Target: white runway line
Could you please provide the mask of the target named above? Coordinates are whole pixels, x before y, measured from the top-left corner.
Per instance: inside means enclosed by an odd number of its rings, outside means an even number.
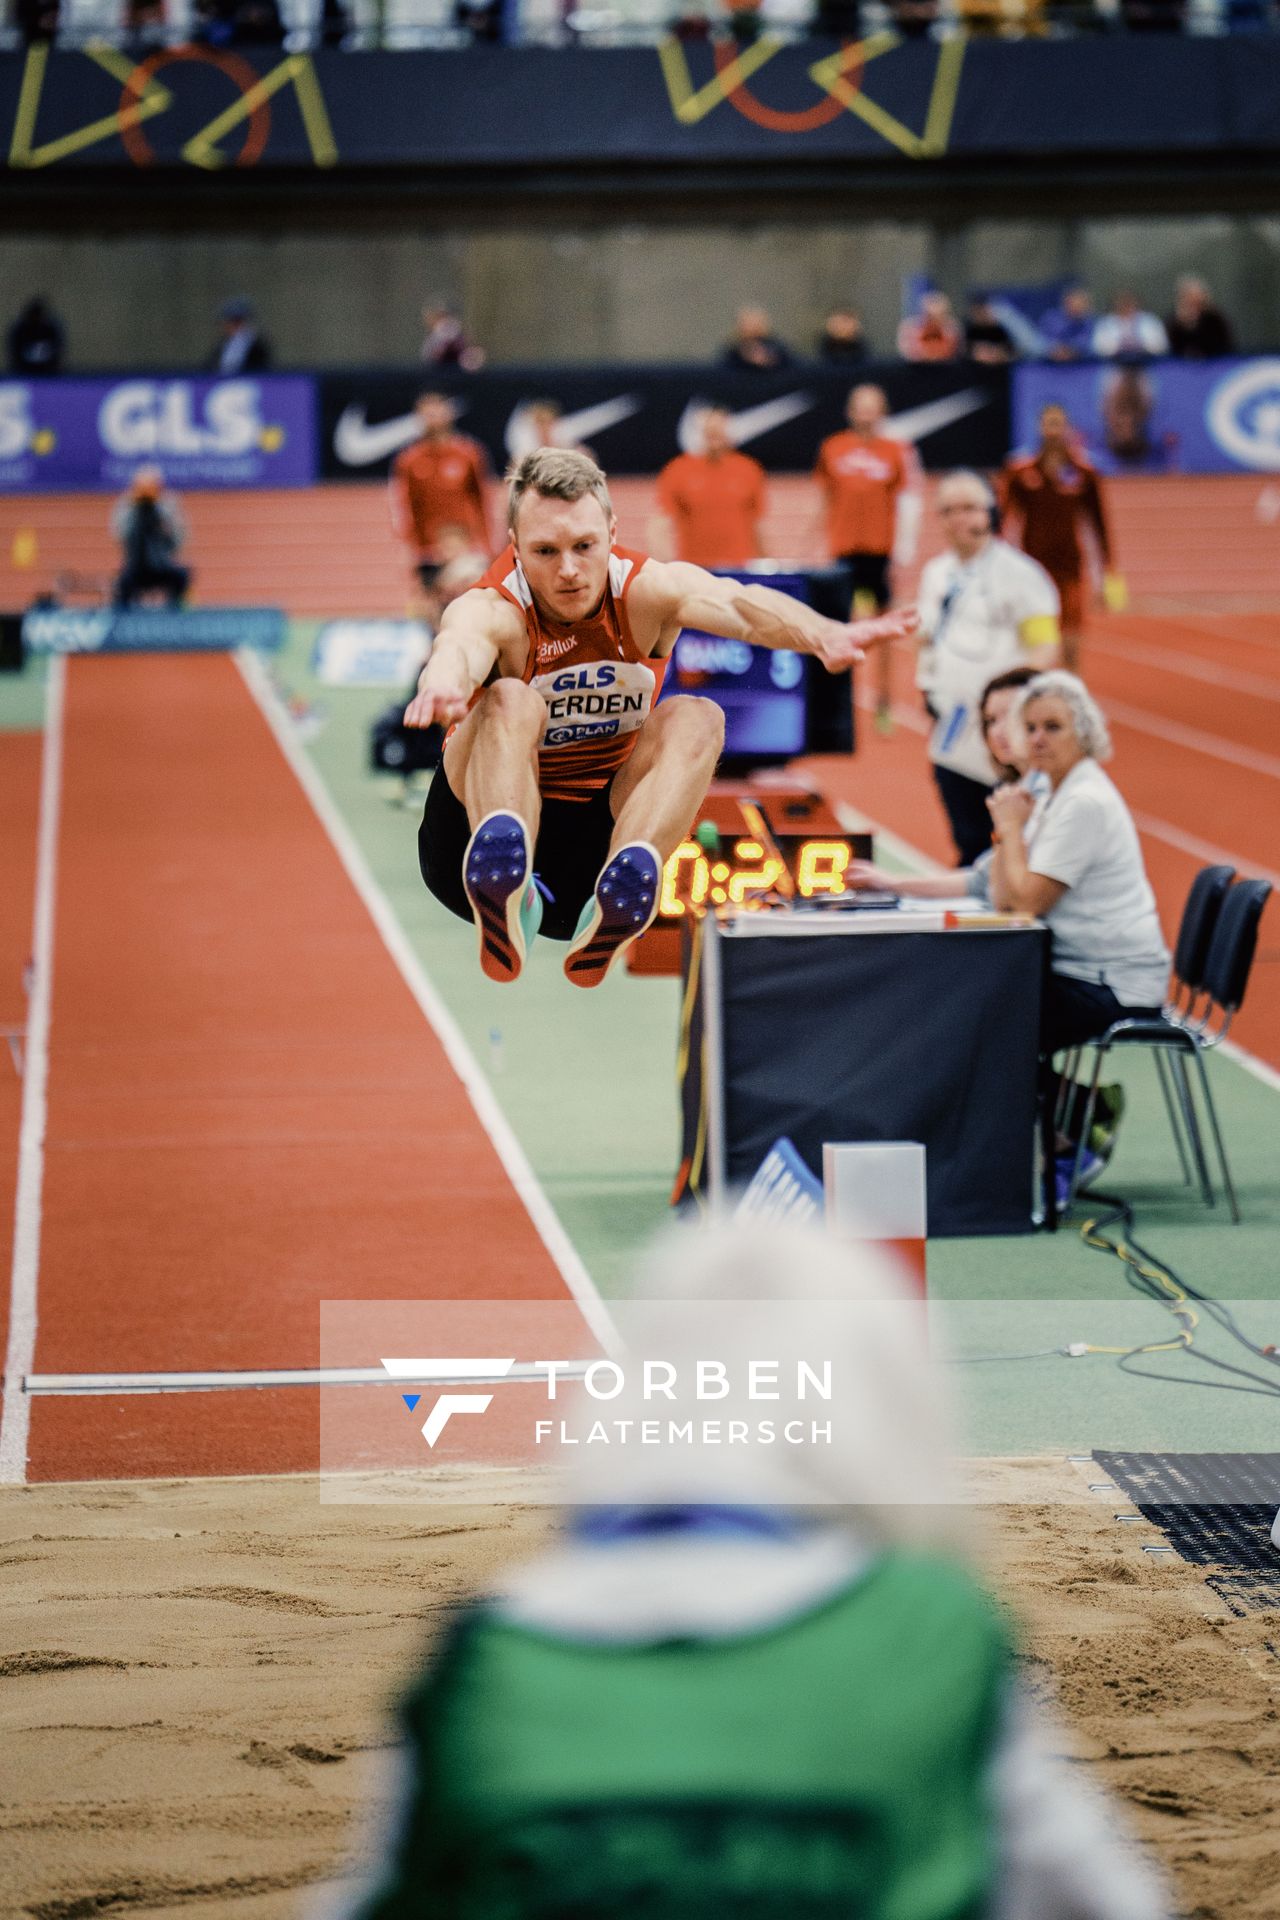
[[[1129,641],[1121,642],[1108,641],[1089,635],[1086,645],[1087,652],[1124,662],[1151,667],[1155,670],[1217,686],[1256,698],[1280,703],[1280,679],[1229,667],[1200,656],[1181,654],[1178,650]]]
[[[259,657],[243,647],[233,657],[248,689],[313,808],[351,882],[379,932],[407,987],[436,1035],[537,1232],[592,1331],[608,1352],[617,1345],[617,1335],[606,1307],[592,1279],[547,1198],[458,1025],[430,981],[355,840],[312,763],[299,746],[290,720]]]
[[[385,1366],[348,1368],[329,1367],[100,1374],[28,1374],[24,1384],[28,1396],[80,1396],[272,1389],[298,1387],[367,1386],[394,1387],[398,1393],[406,1386],[447,1386],[457,1384],[458,1371],[390,1374]],[[492,1385],[542,1383],[548,1378],[546,1366],[519,1364],[498,1375],[466,1375],[470,1383]],[[559,1378],[581,1379],[591,1363],[587,1361],[555,1362]]]
[[[58,838],[61,808],[66,670],[65,658],[54,655],[48,668],[39,809],[33,928],[33,973],[26,1035],[11,1275],[9,1336],[5,1364],[3,1413],[0,1419],[0,1486],[25,1483],[31,1405],[22,1385],[34,1362],[38,1315],[38,1287],[47,1106]]]

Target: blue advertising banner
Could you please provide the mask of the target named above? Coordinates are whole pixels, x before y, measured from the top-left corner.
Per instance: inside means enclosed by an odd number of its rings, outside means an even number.
[[[22,620],[22,644],[26,651],[44,654],[225,651],[248,645],[262,651],[278,651],[284,641],[285,617],[281,609],[261,607],[208,607],[195,609],[152,608],[90,609],[40,608],[28,612]]]
[[[0,492],[119,491],[141,465],[158,464],[170,486],[181,488],[291,487],[308,485],[315,479],[315,382],[305,377],[231,378],[130,377],[113,380],[0,381]]]
[[[1130,364],[1104,363],[1018,366],[1011,383],[1014,445],[1025,449],[1036,443],[1038,413],[1051,402],[1064,406],[1090,459],[1106,474],[1179,472],[1203,474],[1237,472],[1280,473],[1280,356],[1203,362],[1164,360]]]

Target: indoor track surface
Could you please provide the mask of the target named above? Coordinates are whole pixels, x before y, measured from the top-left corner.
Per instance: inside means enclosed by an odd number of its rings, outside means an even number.
[[[578,1297],[586,1320],[623,1281],[628,1250],[660,1220],[674,1163],[674,983],[622,977],[592,996],[573,992],[544,954],[513,994],[479,980],[471,934],[428,901],[415,874],[414,817],[362,769],[364,726],[387,696],[318,690],[307,674],[308,628],[297,622],[279,681],[313,707],[318,739],[306,750],[261,667],[223,657],[82,658],[0,685],[0,837],[8,880],[0,902],[0,1014],[22,1075],[0,1053],[0,1239],[13,1234],[13,1293],[0,1304],[11,1377],[304,1367],[319,1361],[319,1302],[334,1299]],[[1132,613],[1094,620],[1084,666],[1114,725],[1116,779],[1131,804],[1170,936],[1193,872],[1208,859],[1276,877],[1280,619],[1263,604],[1262,557],[1280,538],[1254,511],[1257,484],[1207,483],[1193,491],[1240,527],[1235,575],[1206,573],[1199,524],[1180,559],[1170,509],[1197,519],[1185,483],[1133,482],[1115,489],[1119,544],[1136,596]],[[162,1394],[8,1395],[0,1439],[0,1475],[38,1480],[275,1472],[315,1468],[318,1390],[298,1387]],[[1139,1091],[1128,1164],[1169,1245],[1216,1291],[1265,1298],[1275,1290],[1261,1248],[1277,1208],[1273,1130],[1280,1054],[1280,952],[1273,901],[1237,1037],[1251,1064],[1214,1063],[1247,1223],[1232,1230],[1177,1189],[1159,1113]],[[827,787],[879,826],[902,858],[947,860],[945,829],[923,762],[923,727],[905,656],[897,661],[897,727],[888,739],[863,726],[855,759],[822,763]],[[399,559],[375,525],[374,489],[286,496],[295,534],[272,576],[208,598],[282,600],[297,614],[344,606],[316,558],[345,531],[348,554],[368,532],[385,605],[396,603]],[[930,1250],[938,1290],[984,1298],[1120,1296],[1116,1274],[1059,1239],[945,1244]],[[1193,1397],[1129,1385],[1113,1407],[1162,1408],[1154,1429],[1078,1428],[1066,1397],[1056,1427],[1030,1434],[989,1412],[984,1441],[996,1452],[1036,1442],[1209,1445],[1221,1404],[1206,1409],[1200,1438],[1185,1437]],[[623,538],[643,539],[645,497],[625,482]],[[102,514],[100,501],[55,503],[63,514]],[[797,528],[800,494],[777,490]],[[1020,1398],[1055,1399],[1025,1378]]]

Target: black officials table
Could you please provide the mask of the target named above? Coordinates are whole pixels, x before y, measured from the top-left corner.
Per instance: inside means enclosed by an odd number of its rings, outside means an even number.
[[[714,1200],[748,1180],[777,1138],[787,1135],[819,1178],[824,1142],[913,1140],[926,1146],[929,1233],[933,1237],[1027,1232],[1041,1223],[1036,1128],[1037,1031],[1049,936],[1042,926],[1004,924],[975,912],[779,910],[703,919],[685,945],[680,1073],[684,1122],[677,1198],[690,1191]]]

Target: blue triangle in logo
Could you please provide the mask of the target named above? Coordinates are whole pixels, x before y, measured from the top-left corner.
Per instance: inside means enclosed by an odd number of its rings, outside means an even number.
[[[401,1397],[409,1410],[411,1411],[415,1409],[421,1397],[419,1394],[403,1394]]]

